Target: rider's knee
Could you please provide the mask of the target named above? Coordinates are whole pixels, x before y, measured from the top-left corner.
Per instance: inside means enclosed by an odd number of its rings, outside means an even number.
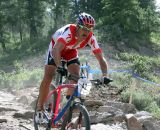
[[[72,81],[74,82],[72,83],[77,83],[80,77],[79,74],[72,73],[70,74],[68,79]]]

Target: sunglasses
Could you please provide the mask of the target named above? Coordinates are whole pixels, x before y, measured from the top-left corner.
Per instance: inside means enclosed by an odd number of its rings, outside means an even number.
[[[89,28],[85,26],[79,25],[80,28],[84,30],[89,32],[93,31],[93,28],[91,28],[93,27]]]

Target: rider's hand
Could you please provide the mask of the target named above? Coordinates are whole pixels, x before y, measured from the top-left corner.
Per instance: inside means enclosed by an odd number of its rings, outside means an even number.
[[[101,80],[102,84],[108,84],[113,81],[113,80],[105,76],[103,76]]]
[[[58,66],[57,68],[57,72],[61,74],[63,76],[67,76],[67,69],[63,68],[65,67]]]

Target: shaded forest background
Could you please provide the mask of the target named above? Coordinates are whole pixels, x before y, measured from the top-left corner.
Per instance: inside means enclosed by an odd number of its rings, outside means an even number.
[[[134,67],[137,73],[147,78],[151,77],[149,73],[153,72],[157,66],[159,71],[159,63],[160,59],[158,55],[159,55],[160,45],[160,13],[157,9],[155,2],[155,0],[118,0],[120,1],[114,0],[1,0],[0,3],[0,60],[0,66],[2,69],[8,66],[20,67],[19,61],[27,57],[43,53],[48,47],[48,43],[50,42],[51,36],[58,28],[66,24],[71,23],[76,23],[76,19],[79,13],[84,12],[90,13],[94,17],[96,21],[96,26],[94,32],[97,38],[99,43],[105,44],[109,44],[117,48],[121,46],[128,48],[134,49],[141,52],[140,47],[146,47],[153,51],[155,55],[152,59],[149,57],[143,57],[135,55],[129,53],[125,54],[118,53],[120,59],[130,61],[135,61],[135,65]],[[147,74],[143,74],[147,71]]]
[[[8,52],[12,53],[13,50],[19,51],[30,52],[30,49],[36,51],[43,48],[42,46],[46,46],[46,40],[51,37],[51,34],[58,28],[68,23],[75,23],[77,17],[80,12],[85,12],[90,13],[94,17],[96,21],[96,25],[95,32],[98,38],[99,42],[116,41],[123,41],[128,44],[132,47],[142,44],[143,42],[135,44],[134,39],[139,39],[147,41],[146,45],[149,45],[151,41],[151,38],[155,37],[155,39],[159,37],[158,35],[160,32],[160,12],[156,11],[155,0],[118,0],[120,1],[114,0],[0,0],[0,42],[1,46],[0,51],[4,53]]]

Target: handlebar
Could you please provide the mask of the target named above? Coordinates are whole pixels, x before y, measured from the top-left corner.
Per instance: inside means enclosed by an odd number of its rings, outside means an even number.
[[[68,72],[66,68],[62,67],[59,66],[57,69],[57,71],[60,75],[61,73],[61,76],[67,76],[68,74]]]
[[[101,85],[107,84],[106,85],[110,83],[111,82],[113,82],[113,79],[105,77],[105,80],[96,79],[92,80],[89,80],[96,85],[96,86]]]
[[[77,76],[71,74],[68,76],[68,72],[66,68],[63,66],[64,67],[59,67],[57,68],[57,72],[63,77],[64,76],[68,77],[70,79],[77,81],[78,81],[79,77],[77,77]],[[93,81],[96,86],[101,85],[105,85],[106,83],[106,85],[113,81],[113,79],[106,77],[101,78],[103,79],[98,79],[90,80],[92,83]],[[81,78],[82,78],[84,77],[80,77]]]

